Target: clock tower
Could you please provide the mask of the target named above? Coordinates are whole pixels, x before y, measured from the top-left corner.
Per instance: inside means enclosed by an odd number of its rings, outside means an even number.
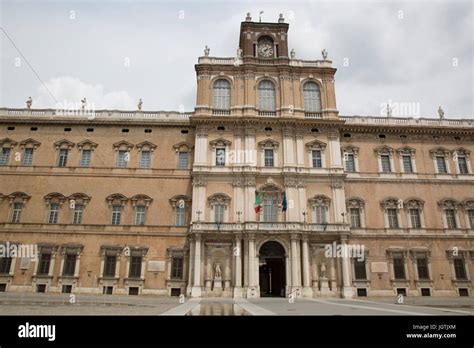
[[[268,59],[279,59],[288,60],[288,49],[287,36],[289,25],[285,23],[282,14],[279,18],[278,23],[252,22],[251,19],[250,14],[247,14],[246,20],[241,23],[239,45],[243,52],[244,59],[250,57]]]

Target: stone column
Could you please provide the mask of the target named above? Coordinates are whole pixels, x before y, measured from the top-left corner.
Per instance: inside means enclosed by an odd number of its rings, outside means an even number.
[[[343,249],[344,253],[343,257],[342,258],[342,267],[343,289],[342,294],[343,298],[352,298],[353,296],[353,291],[351,283],[350,262],[350,257],[346,254],[347,241],[346,237],[342,237],[341,240],[341,245]]]
[[[257,285],[255,284],[256,280],[255,259],[255,236],[253,235],[249,235],[248,244],[248,264],[249,284],[247,292],[247,297],[258,297]]]
[[[329,146],[328,146],[330,154],[330,168],[338,168],[342,169],[342,162],[339,135],[337,134],[332,134],[328,136]]]
[[[190,246],[189,250],[188,267],[188,280],[187,291],[187,296],[190,296],[193,282],[193,275],[194,263],[195,245],[194,238],[190,237]]]
[[[332,192],[332,196],[334,204],[333,205],[334,214],[333,219],[333,223],[344,223],[344,217],[342,213],[346,212],[345,200],[345,196],[343,182],[342,178],[333,178],[331,186]]]
[[[201,237],[198,233],[195,238],[195,243],[194,266],[194,280],[192,289],[191,294],[192,297],[201,297]]]
[[[303,295],[306,296],[312,296],[311,286],[310,281],[309,259],[308,240],[308,236],[304,235],[303,237],[302,235],[302,251],[303,281]]]
[[[205,251],[206,258],[205,259],[206,268],[205,277],[205,288],[210,291],[212,286],[212,274],[211,255],[211,249],[209,245],[205,246],[203,246]]]
[[[297,130],[296,133],[296,160],[297,158],[296,163],[298,167],[304,167],[304,160],[305,152],[303,140],[303,133],[301,130]]]
[[[241,244],[241,237],[242,236],[238,235],[235,238],[234,243],[234,247],[233,251],[235,267],[234,284],[234,295],[233,293],[234,298],[242,297],[243,296],[242,289],[242,262],[241,255],[242,251]]]
[[[301,285],[300,283],[299,270],[300,258],[299,256],[297,244],[299,239],[297,234],[292,234],[290,238],[291,238],[291,279],[292,287],[291,291],[296,291],[294,290],[300,289]]]

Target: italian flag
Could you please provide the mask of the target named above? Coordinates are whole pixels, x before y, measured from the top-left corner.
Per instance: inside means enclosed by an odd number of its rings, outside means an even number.
[[[260,192],[258,192],[256,191],[255,208],[255,212],[258,213],[261,211],[261,199]]]

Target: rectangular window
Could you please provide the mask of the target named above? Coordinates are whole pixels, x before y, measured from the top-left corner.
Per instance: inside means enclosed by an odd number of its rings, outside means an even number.
[[[117,259],[116,255],[115,255],[115,251],[111,251],[114,253],[113,255],[106,255],[104,261],[104,267],[103,276],[106,277],[115,277],[116,269],[116,263]]]
[[[321,205],[319,205],[314,207],[315,217],[315,223],[318,224],[325,224],[326,222],[326,207]]]
[[[352,208],[350,209],[351,227],[356,228],[360,228],[361,226],[360,209],[358,208]]]
[[[173,257],[172,259],[171,278],[174,279],[182,279],[183,277],[183,257]]]
[[[220,223],[224,222],[224,205],[222,204],[217,204],[215,205],[214,206],[214,216],[215,222],[219,222]]]
[[[74,254],[66,254],[65,257],[63,269],[63,276],[74,276],[75,272],[76,264],[76,260],[77,256],[74,252]]]
[[[2,150],[0,158],[0,165],[8,165],[9,161],[10,153],[10,148],[2,148]]]
[[[382,168],[382,172],[386,173],[390,173],[392,171],[391,169],[390,156],[388,155],[382,155],[380,156]]]
[[[83,167],[88,167],[90,166],[91,154],[91,150],[87,149],[83,149],[81,153],[80,166]]]
[[[142,205],[138,205],[137,207],[136,205],[135,218],[135,225],[144,225],[145,223],[146,210],[146,206]]]
[[[413,173],[412,159],[411,156],[405,156],[407,155],[403,156],[402,155],[403,169],[405,173]]]
[[[59,151],[58,162],[58,166],[60,167],[64,167],[67,165],[68,153],[69,152],[68,149],[60,149]]]
[[[389,228],[399,228],[398,218],[397,209],[389,208],[387,211],[388,222]]]
[[[151,155],[150,151],[142,151],[141,153],[140,164],[140,168],[150,168],[151,159]]]
[[[345,170],[348,172],[355,172],[355,159],[353,154],[345,154]]]
[[[312,153],[312,164],[313,168],[322,168],[322,154],[320,150],[313,150]]]
[[[127,163],[129,159],[129,155],[128,151],[124,150],[119,150],[117,156],[117,167],[122,168],[123,168],[127,167]]]
[[[73,215],[73,224],[81,224],[82,222],[84,206],[80,204],[76,204],[78,205],[75,205]]]
[[[456,258],[452,261],[454,262],[454,266],[456,279],[461,280],[466,280],[467,278],[464,260],[463,258]]]
[[[469,211],[468,209],[468,215],[470,227],[472,229],[474,229],[474,209],[470,209]]]
[[[121,214],[122,206],[118,205],[113,205],[112,208],[112,225],[119,225],[121,220]]]
[[[458,157],[457,161],[458,163],[459,173],[462,174],[466,174],[470,173],[468,171],[467,161],[465,157]]]
[[[445,209],[446,220],[448,229],[457,229],[456,214],[454,209]]]
[[[393,260],[394,273],[395,279],[406,279],[405,276],[405,271],[404,260],[403,255],[394,255]]]
[[[58,222],[59,208],[59,204],[57,203],[51,203],[50,206],[49,214],[48,223],[53,224],[59,223]]]
[[[142,257],[140,256],[133,256],[133,254],[130,258],[130,265],[129,274],[129,278],[140,278],[141,276]]]
[[[20,223],[21,216],[23,205],[22,203],[14,203],[13,208],[11,222],[14,223]]]
[[[409,209],[409,210],[411,225],[412,228],[421,228],[421,220],[420,213],[419,209]]]
[[[272,195],[264,193],[263,204],[263,221],[266,222],[277,222],[278,220],[278,201],[276,197]]]
[[[219,149],[216,149],[216,166],[225,166],[225,149],[221,148],[217,148]]]
[[[12,258],[10,257],[1,257],[0,260],[0,274],[9,274],[10,272],[12,262]]]
[[[366,265],[365,260],[359,261],[361,260],[355,259],[354,260],[354,271],[355,279],[358,280],[366,280],[367,278],[366,269]]]
[[[418,257],[416,260],[417,265],[418,277],[418,278],[422,280],[426,280],[429,279],[429,272],[428,265],[428,261],[426,257]]]
[[[441,156],[437,156],[436,159],[437,166],[438,172],[439,173],[447,173],[447,168],[446,164],[445,157]]]
[[[51,253],[41,253],[40,256],[38,264],[37,274],[40,275],[48,275],[49,273],[50,266],[51,260]]]
[[[274,165],[274,150],[272,149],[264,149],[264,161],[265,167],[273,167]]]
[[[188,167],[188,152],[179,152],[178,157],[178,169],[187,169]]]
[[[185,226],[186,224],[185,211],[185,207],[176,207],[176,226]]]
[[[25,147],[22,161],[22,165],[24,166],[27,166],[32,165],[33,153],[33,148],[26,148]]]

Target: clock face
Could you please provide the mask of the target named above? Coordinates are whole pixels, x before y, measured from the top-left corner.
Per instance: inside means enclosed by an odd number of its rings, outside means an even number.
[[[258,47],[258,53],[260,57],[266,57],[264,58],[272,57],[273,55],[273,47],[270,43],[262,42],[264,43],[260,43]]]

